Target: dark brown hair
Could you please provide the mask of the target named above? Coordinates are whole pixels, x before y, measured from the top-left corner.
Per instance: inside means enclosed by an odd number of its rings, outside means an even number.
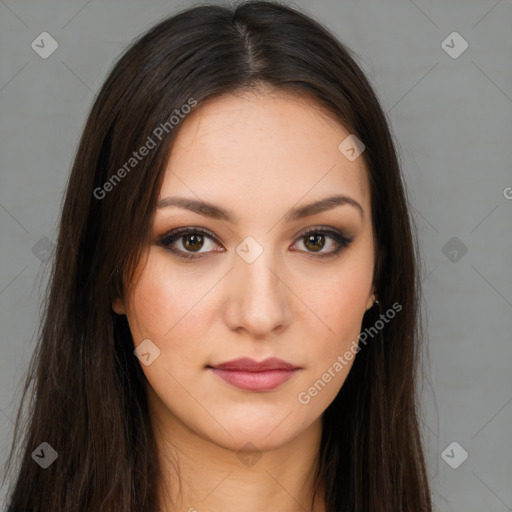
[[[131,283],[136,265],[149,241],[155,208],[170,149],[181,124],[170,126],[169,117],[184,105],[221,95],[265,86],[310,97],[366,145],[363,157],[370,179],[373,226],[377,244],[374,283],[382,312],[398,302],[403,308],[358,354],[341,390],[324,413],[316,492],[323,491],[328,512],[430,512],[432,507],[418,423],[416,373],[419,366],[420,320],[419,253],[413,233],[403,180],[388,123],[377,98],[352,53],[324,27],[299,11],[276,3],[256,1],[228,7],[205,5],[191,8],[161,22],[133,43],[114,66],[91,109],[76,155],[62,208],[58,239],[37,344],[26,379],[7,467],[11,472],[14,458],[19,462],[9,497],[12,511],[118,512],[157,511],[158,503],[156,486],[160,476],[156,446],[150,422],[141,367],[133,353],[134,345],[126,318],[111,311],[114,298],[123,295],[124,283]],[[154,149],[127,171],[126,163],[162,125],[168,127]],[[58,459],[45,470],[33,461],[32,452],[45,441],[58,453]],[[379,308],[373,306],[363,317],[363,330],[372,326],[379,319]],[[28,409],[23,415],[23,403],[30,390]]]

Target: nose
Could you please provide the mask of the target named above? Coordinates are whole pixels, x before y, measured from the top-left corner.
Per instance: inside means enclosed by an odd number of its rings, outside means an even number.
[[[226,283],[226,298],[225,319],[226,323],[233,331],[246,331],[253,338],[261,339],[284,330],[291,321],[290,290],[280,274],[276,259],[272,255],[272,251],[266,248],[255,261],[249,263],[237,255],[234,262],[234,269],[228,274],[230,279]]]

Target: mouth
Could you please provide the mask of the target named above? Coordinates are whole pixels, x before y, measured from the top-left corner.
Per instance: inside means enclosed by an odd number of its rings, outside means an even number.
[[[290,379],[301,370],[301,367],[285,361],[275,358],[270,358],[260,362],[247,358],[243,358],[212,366],[208,365],[206,368],[229,384],[240,389],[257,392],[268,391],[275,389],[283,384]]]

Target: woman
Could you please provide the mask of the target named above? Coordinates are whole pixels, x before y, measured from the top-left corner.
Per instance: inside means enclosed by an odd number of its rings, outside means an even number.
[[[386,118],[367,79],[344,46],[314,20],[290,8],[268,2],[248,2],[235,7],[196,6],[158,24],[130,47],[113,69],[91,110],[76,156],[66,194],[44,320],[24,392],[33,392],[25,438],[16,440],[21,462],[10,497],[12,511],[285,511],[432,511],[418,424],[415,380],[420,338],[418,261],[401,173]]]

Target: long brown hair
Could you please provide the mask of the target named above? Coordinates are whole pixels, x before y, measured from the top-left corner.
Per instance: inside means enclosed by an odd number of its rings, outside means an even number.
[[[369,329],[392,304],[398,303],[402,309],[359,353],[338,395],[323,414],[323,428],[316,491],[322,489],[328,512],[399,511],[430,512],[432,508],[418,421],[416,380],[422,335],[419,308],[419,255],[394,142],[377,97],[350,50],[311,17],[277,3],[257,1],[229,7],[205,5],[188,9],[163,21],[136,40],[114,66],[92,107],[77,151],[62,208],[58,239],[37,343],[26,378],[7,467],[12,473],[15,456],[18,463],[9,498],[12,511],[109,512],[156,511],[160,468],[144,390],[144,378],[125,317],[112,312],[113,298],[123,295],[124,283],[131,283],[136,266],[148,241],[157,199],[170,148],[181,125],[185,105],[264,84],[285,91],[308,95],[366,145],[362,156],[369,173],[374,231],[377,243],[374,282],[380,305],[365,312],[363,330]],[[45,441],[59,454],[55,462],[44,470],[31,455]],[[149,137],[154,144],[143,158],[132,161],[134,151],[150,146]],[[26,413],[22,412],[27,393],[30,398]]]

